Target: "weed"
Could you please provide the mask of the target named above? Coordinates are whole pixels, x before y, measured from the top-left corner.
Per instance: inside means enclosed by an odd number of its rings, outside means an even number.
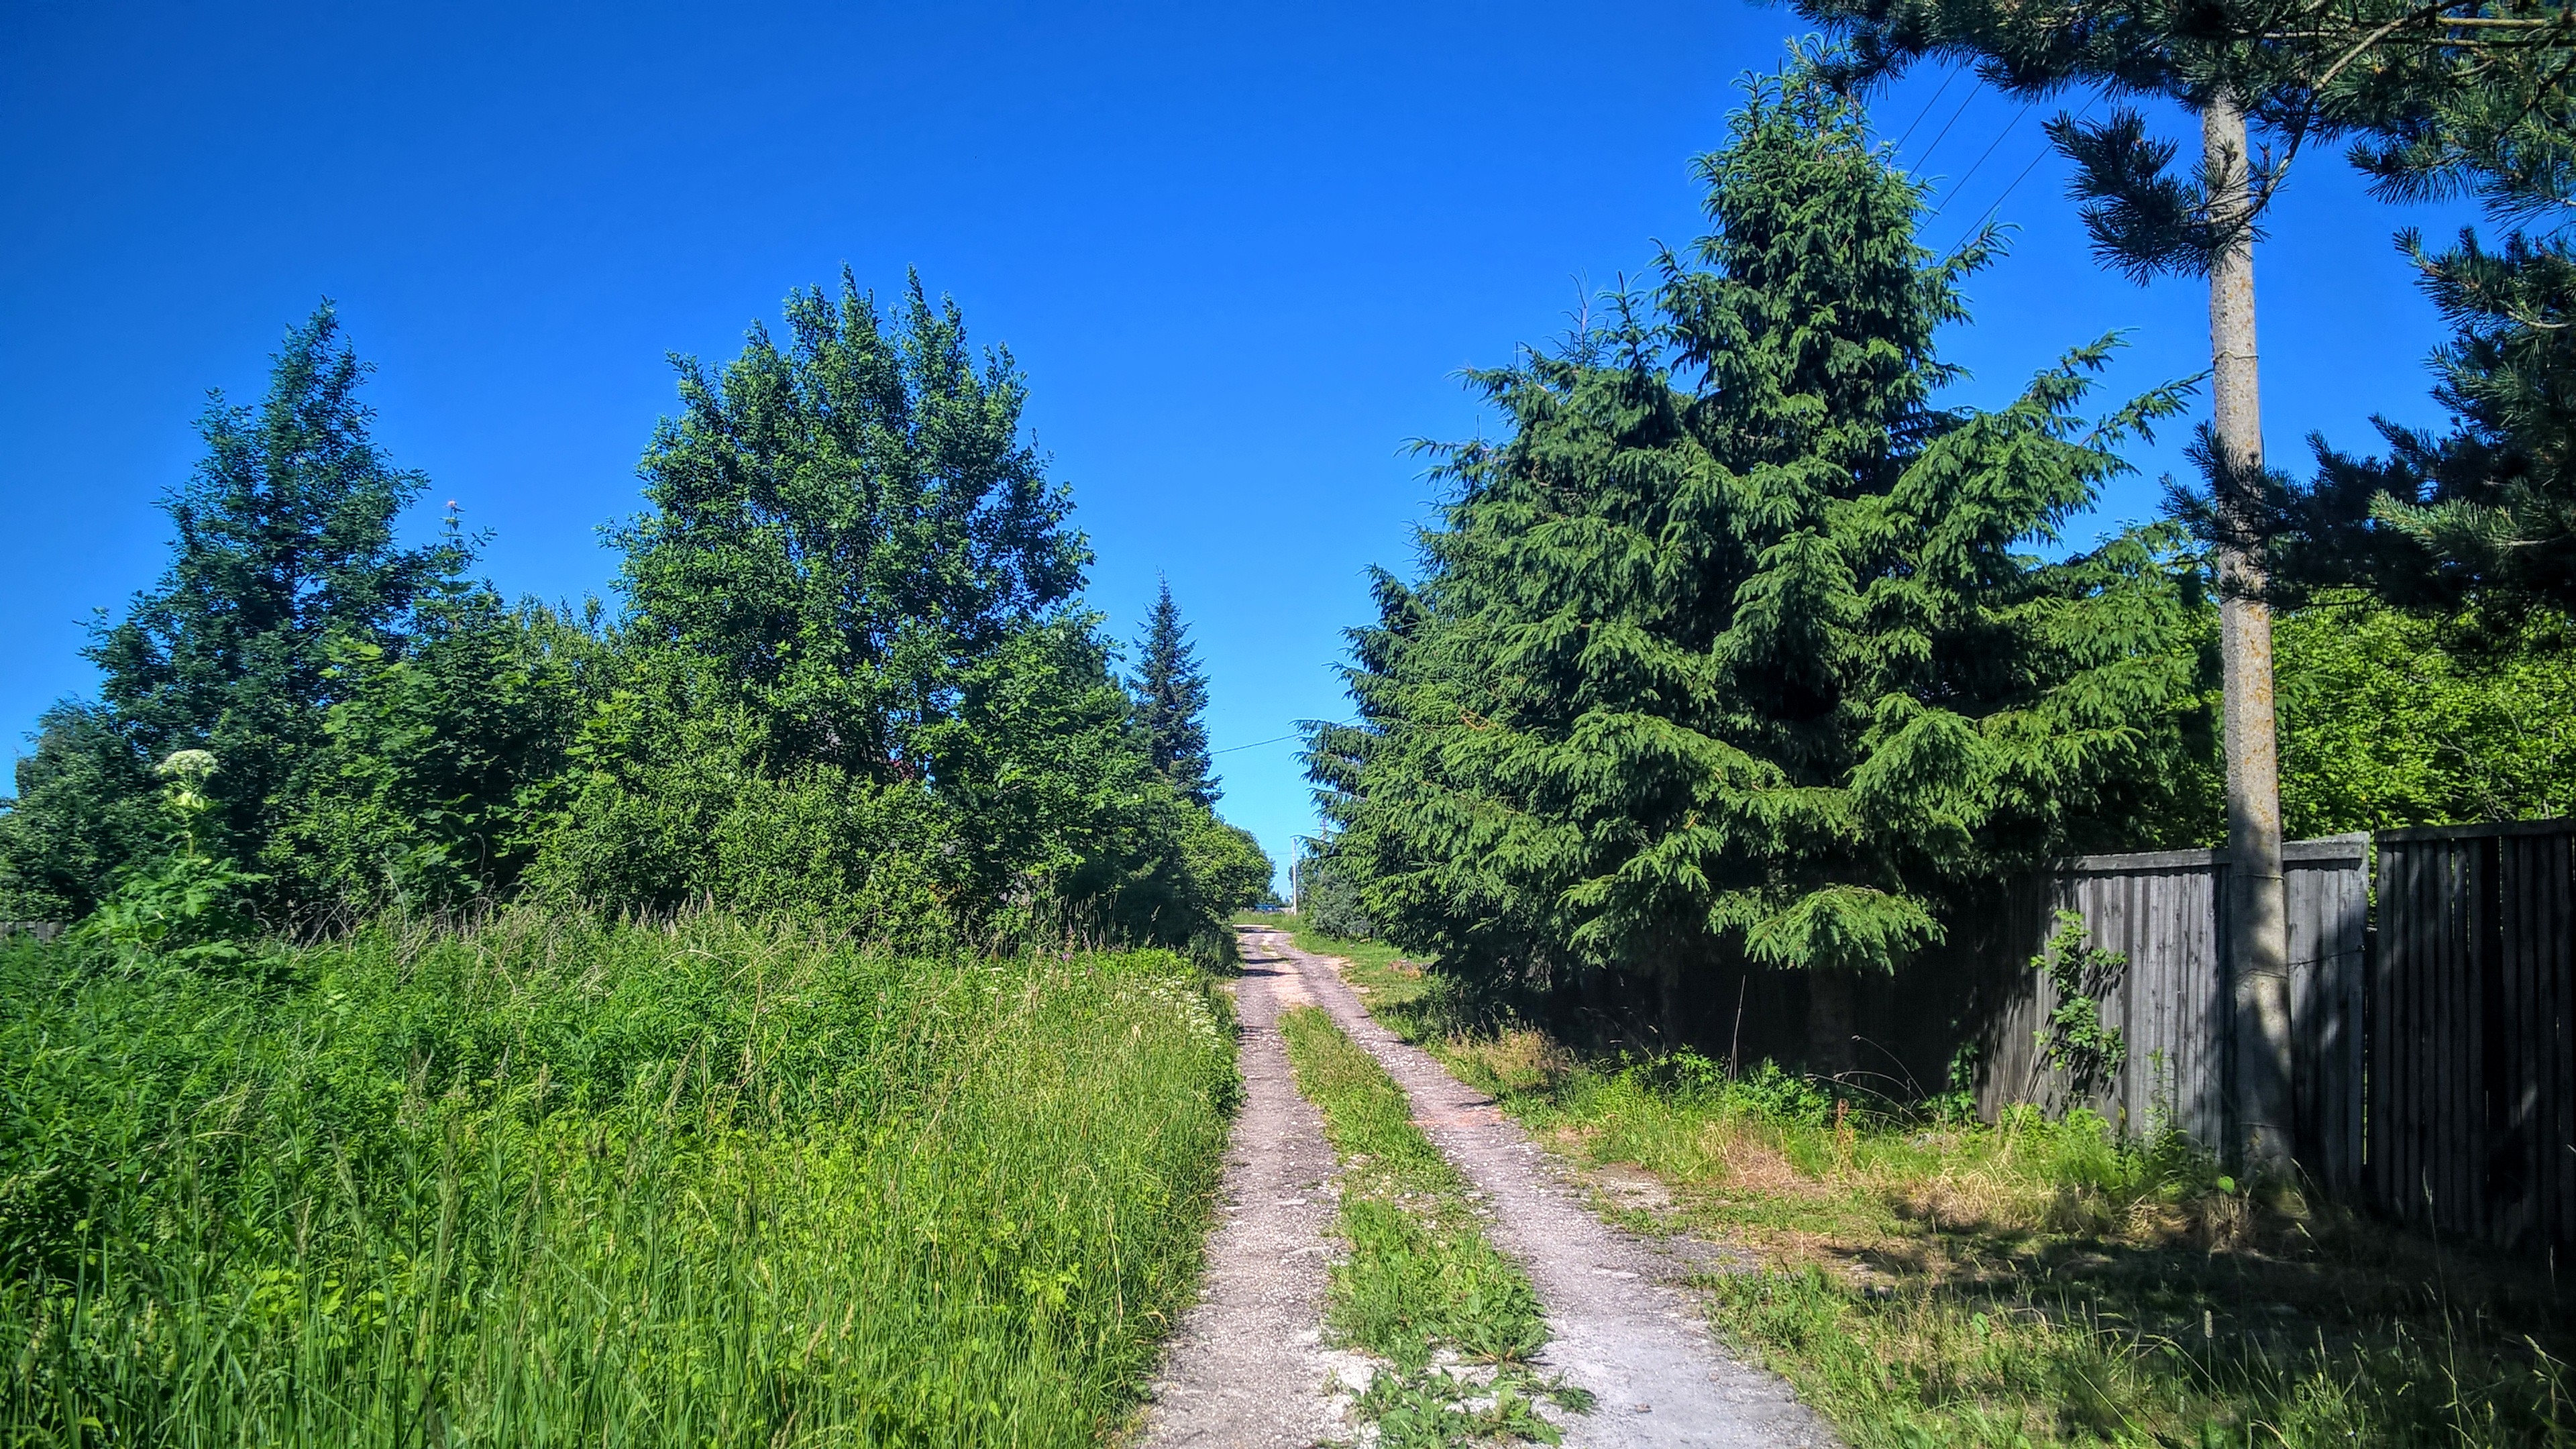
[[[1534,1050],[1504,1034],[1435,1043],[1448,1060],[1541,1134],[1596,1162],[1640,1165],[1672,1186],[1674,1225],[1756,1250],[1761,1268],[1704,1280],[1720,1331],[1792,1380],[1857,1448],[1961,1445],[2564,1446],[2576,1443],[2576,1417],[2565,1408],[2563,1318],[2545,1290],[2518,1283],[2510,1265],[2473,1263],[2414,1239],[2295,1201],[2251,1198],[2177,1132],[2128,1139],[2087,1111],[2054,1120],[2020,1107],[1990,1126],[1927,1115],[1854,1111],[1767,1064],[1736,1078],[1687,1053],[1650,1062],[1566,1063],[1541,1085],[1522,1087],[1493,1064]]]
[[[1864,1110],[1766,1062],[1737,1074],[1697,1053],[1587,1061],[1509,1015],[1475,1008],[1454,980],[1397,971],[1394,948],[1298,932],[1300,948],[1338,957],[1389,1029],[1429,1049],[1547,1140],[1596,1163],[1641,1166],[1669,1186],[1674,1207],[1656,1223],[1754,1249],[1760,1269],[1705,1279],[1717,1327],[1752,1355],[1788,1376],[1858,1449],[2105,1444],[2279,1449],[2576,1446],[2576,1412],[2565,1373],[2572,1327],[2552,1288],[2511,1263],[2481,1261],[2341,1213],[2242,1192],[2205,1151],[2168,1126],[2128,1138],[2087,1110],[2054,1121],[2025,1106],[1981,1124],[1955,1073],[1950,1092],[1918,1110]],[[2116,1072],[2126,1047],[2087,1007],[2120,963],[2063,932],[2048,954],[2069,1004],[2049,1041],[2071,1071]]]

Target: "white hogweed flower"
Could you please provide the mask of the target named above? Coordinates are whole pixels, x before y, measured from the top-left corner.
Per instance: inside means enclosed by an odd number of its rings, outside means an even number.
[[[214,774],[218,768],[217,758],[211,751],[192,748],[174,751],[157,766],[157,773],[190,784],[200,783]]]

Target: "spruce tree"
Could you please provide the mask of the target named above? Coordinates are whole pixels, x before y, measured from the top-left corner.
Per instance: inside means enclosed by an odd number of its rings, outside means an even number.
[[[1869,147],[1858,110],[1804,63],[1749,88],[1725,146],[1701,162],[1714,229],[1689,258],[1667,254],[1652,292],[1625,294],[1563,349],[1475,379],[1510,422],[1509,436],[1448,452],[1455,497],[1424,541],[1420,582],[1379,579],[1380,623],[1354,633],[1356,727],[1316,727],[1308,755],[1342,863],[1362,880],[1367,915],[1390,940],[1554,987],[1608,969],[1686,992],[1700,967],[1728,961],[1840,971],[1887,969],[1943,934],[1951,892],[2059,849],[2123,840],[2162,810],[2192,692],[2183,579],[2137,535],[2052,564],[2028,555],[2124,467],[2115,451],[2128,433],[2180,407],[2175,389],[2157,390],[2089,426],[2077,414],[2110,343],[2076,347],[2009,406],[1991,413],[1938,406],[1934,330],[1966,315],[1956,285],[1989,251],[1936,260],[1914,240],[1922,192]]]
[[[1182,794],[1204,806],[1213,806],[1219,792],[1210,772],[1207,732],[1202,718],[1208,699],[1208,685],[1167,582],[1163,580],[1143,634],[1137,642],[1138,668],[1129,683],[1137,702],[1137,719],[1149,738],[1153,764]]]
[[[369,370],[340,339],[337,317],[327,301],[291,333],[274,359],[267,396],[257,409],[213,402],[198,424],[208,452],[191,477],[161,502],[175,529],[170,565],[156,585],[135,596],[124,618],[100,629],[85,653],[102,669],[102,709],[60,709],[50,716],[9,834],[12,853],[46,837],[48,801],[71,801],[74,774],[87,791],[153,789],[149,765],[179,749],[206,749],[218,759],[207,846],[248,859],[266,849],[304,794],[323,752],[328,711],[344,690],[332,666],[336,652],[350,648],[399,649],[422,597],[454,581],[471,556],[471,541],[453,533],[418,547],[396,541],[396,520],[428,487],[423,475],[394,467],[369,438],[372,413],[357,396]],[[153,848],[121,826],[99,839],[110,852],[84,868],[112,873]],[[119,820],[141,815],[138,808],[84,796],[80,811]],[[41,861],[12,861],[13,874],[43,874]],[[89,760],[57,772],[47,760]]]

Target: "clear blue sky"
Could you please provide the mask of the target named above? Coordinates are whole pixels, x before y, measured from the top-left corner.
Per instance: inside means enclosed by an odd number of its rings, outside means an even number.
[[[1125,637],[1167,573],[1210,669],[1226,811],[1282,858],[1312,814],[1283,734],[1301,717],[1340,717],[1338,631],[1365,615],[1364,566],[1403,564],[1433,491],[1404,442],[1473,434],[1481,419],[1455,374],[1556,334],[1580,296],[1701,230],[1689,158],[1717,143],[1741,71],[1775,66],[1795,17],[1735,1],[1387,6],[211,6],[0,0],[0,494],[11,527],[0,596],[0,729],[17,738],[49,701],[92,686],[77,650],[91,609],[116,607],[160,571],[167,532],[153,500],[190,468],[206,388],[253,398],[281,333],[327,294],[376,374],[380,442],[496,538],[485,569],[505,590],[568,598],[606,590],[615,566],[593,530],[636,507],[635,458],[673,396],[666,352],[724,358],[789,289],[853,269],[886,291],[911,267],[960,302],[978,339],[1009,344],[1032,382],[1029,421],[1098,553],[1089,596]],[[1879,125],[1923,175],[1945,178],[1926,240],[1945,247],[2000,196],[2016,255],[1972,284],[1978,322],[1946,343],[1994,399],[2066,346],[2118,327],[2135,338],[2114,382],[2139,388],[2204,366],[2205,320],[2196,286],[2132,287],[2089,263],[2054,156],[2041,160],[2043,117],[1935,73],[1909,79],[1879,103]],[[2432,421],[2421,361],[2441,331],[2388,238],[2405,221],[2441,234],[2457,216],[2375,205],[2330,153],[2303,159],[2259,258],[2268,434],[2276,461],[2296,461],[2311,429],[2357,447],[2371,412]],[[2105,504],[2106,518],[2146,517],[2178,453],[2169,440]]]

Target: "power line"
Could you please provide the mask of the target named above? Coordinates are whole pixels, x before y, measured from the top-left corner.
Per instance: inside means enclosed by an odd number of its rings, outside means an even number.
[[[1900,149],[1952,83],[1960,72],[1954,68],[1946,71],[1940,86],[1918,111],[1917,115],[1897,138],[1893,145]]]
[[[1292,733],[1260,741],[1225,748],[1208,752],[1211,756],[1240,751],[1300,738],[1302,733]]]
[[[1954,253],[1995,215],[2004,202],[2047,156],[2054,147],[2053,141],[2041,149],[1977,220],[1959,238],[1949,252]],[[2098,95],[2088,99],[2073,117],[2071,123],[2080,123],[2098,99]]]
[[[2019,124],[2036,102],[2032,101],[2025,104],[1996,136],[1971,166],[1950,188],[1951,198],[1955,199],[1986,161]]]
[[[1924,153],[1916,160],[1915,169],[1919,170],[1929,164],[1929,159],[1982,89],[1983,83],[1981,78],[1965,97],[1941,130],[1928,145]]]

